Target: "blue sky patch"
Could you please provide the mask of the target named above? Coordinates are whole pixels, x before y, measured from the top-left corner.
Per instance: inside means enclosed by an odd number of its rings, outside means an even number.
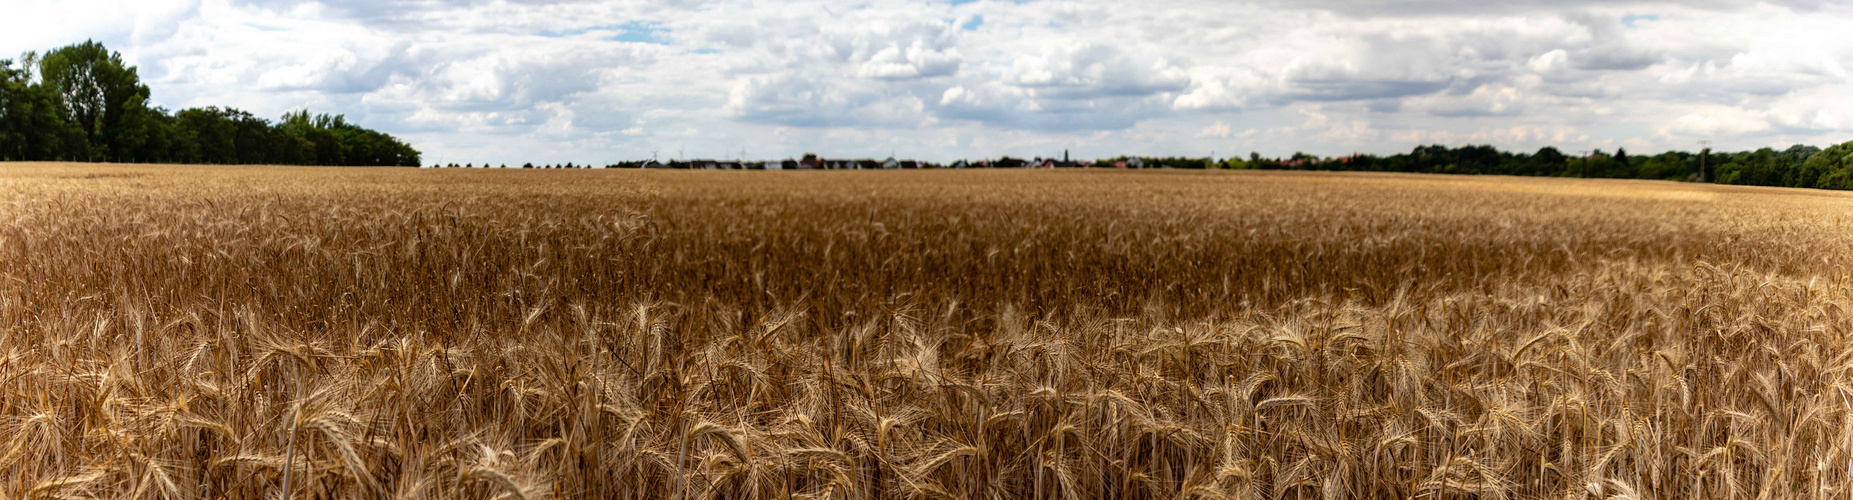
[[[1659,15],[1635,15],[1631,14],[1622,16],[1621,23],[1630,28],[1636,27],[1636,23],[1642,21],[1646,21],[1650,22],[1659,20]]]
[[[661,35],[666,34],[668,30],[662,28],[656,23],[645,23],[633,21],[620,26],[623,33],[606,39],[614,41],[639,43],[660,44],[667,45],[667,41],[662,39]]]
[[[662,37],[668,30],[653,22],[630,21],[622,24],[590,26],[583,28],[564,30],[550,30],[538,32],[539,36],[550,37],[565,37],[582,35],[591,32],[616,32],[615,35],[606,36],[604,40],[623,42],[656,44],[663,45],[669,44]]]
[[[975,30],[985,22],[983,15],[975,15],[969,20],[961,25],[961,29],[969,31],[971,30]]]

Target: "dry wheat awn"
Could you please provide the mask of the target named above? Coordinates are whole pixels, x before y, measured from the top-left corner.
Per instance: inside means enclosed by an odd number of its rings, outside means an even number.
[[[0,497],[273,498],[1846,498],[1853,481],[1852,197],[1839,193],[1648,182],[1251,172],[791,172],[483,171],[11,164],[0,166]]]

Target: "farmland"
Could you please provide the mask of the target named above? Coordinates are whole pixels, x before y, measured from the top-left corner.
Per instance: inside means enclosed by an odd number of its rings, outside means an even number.
[[[962,171],[814,172],[519,171],[25,164],[0,164],[0,497],[294,498],[1607,498],[1845,497],[1853,492],[1853,280],[1853,195],[1834,192],[1635,181],[1280,172]]]

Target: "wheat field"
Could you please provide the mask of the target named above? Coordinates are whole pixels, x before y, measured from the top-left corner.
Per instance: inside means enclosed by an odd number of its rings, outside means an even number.
[[[0,164],[0,498],[870,498],[1116,498],[1846,498],[1853,494],[1853,267],[1853,196],[1828,192],[1627,181],[1303,173],[967,171],[823,172],[520,171]]]

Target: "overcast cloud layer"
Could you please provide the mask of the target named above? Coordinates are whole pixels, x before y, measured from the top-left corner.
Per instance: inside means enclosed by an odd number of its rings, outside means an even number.
[[[714,157],[889,156],[942,160],[1003,155],[1206,155],[1396,153],[1420,144],[1490,144],[1519,151],[1555,144],[1567,151],[1694,149],[1700,139],[1728,149],[1853,141],[1853,3],[1837,1],[1639,3],[1591,0],[1458,0],[1198,2],[1045,1],[783,2],[734,1],[366,0],[0,0],[11,21],[0,33],[0,55],[97,39],[138,65],[161,107],[234,106],[269,118],[300,108],[345,114],[366,126],[400,135],[425,152],[426,163],[604,163],[633,158]]]

